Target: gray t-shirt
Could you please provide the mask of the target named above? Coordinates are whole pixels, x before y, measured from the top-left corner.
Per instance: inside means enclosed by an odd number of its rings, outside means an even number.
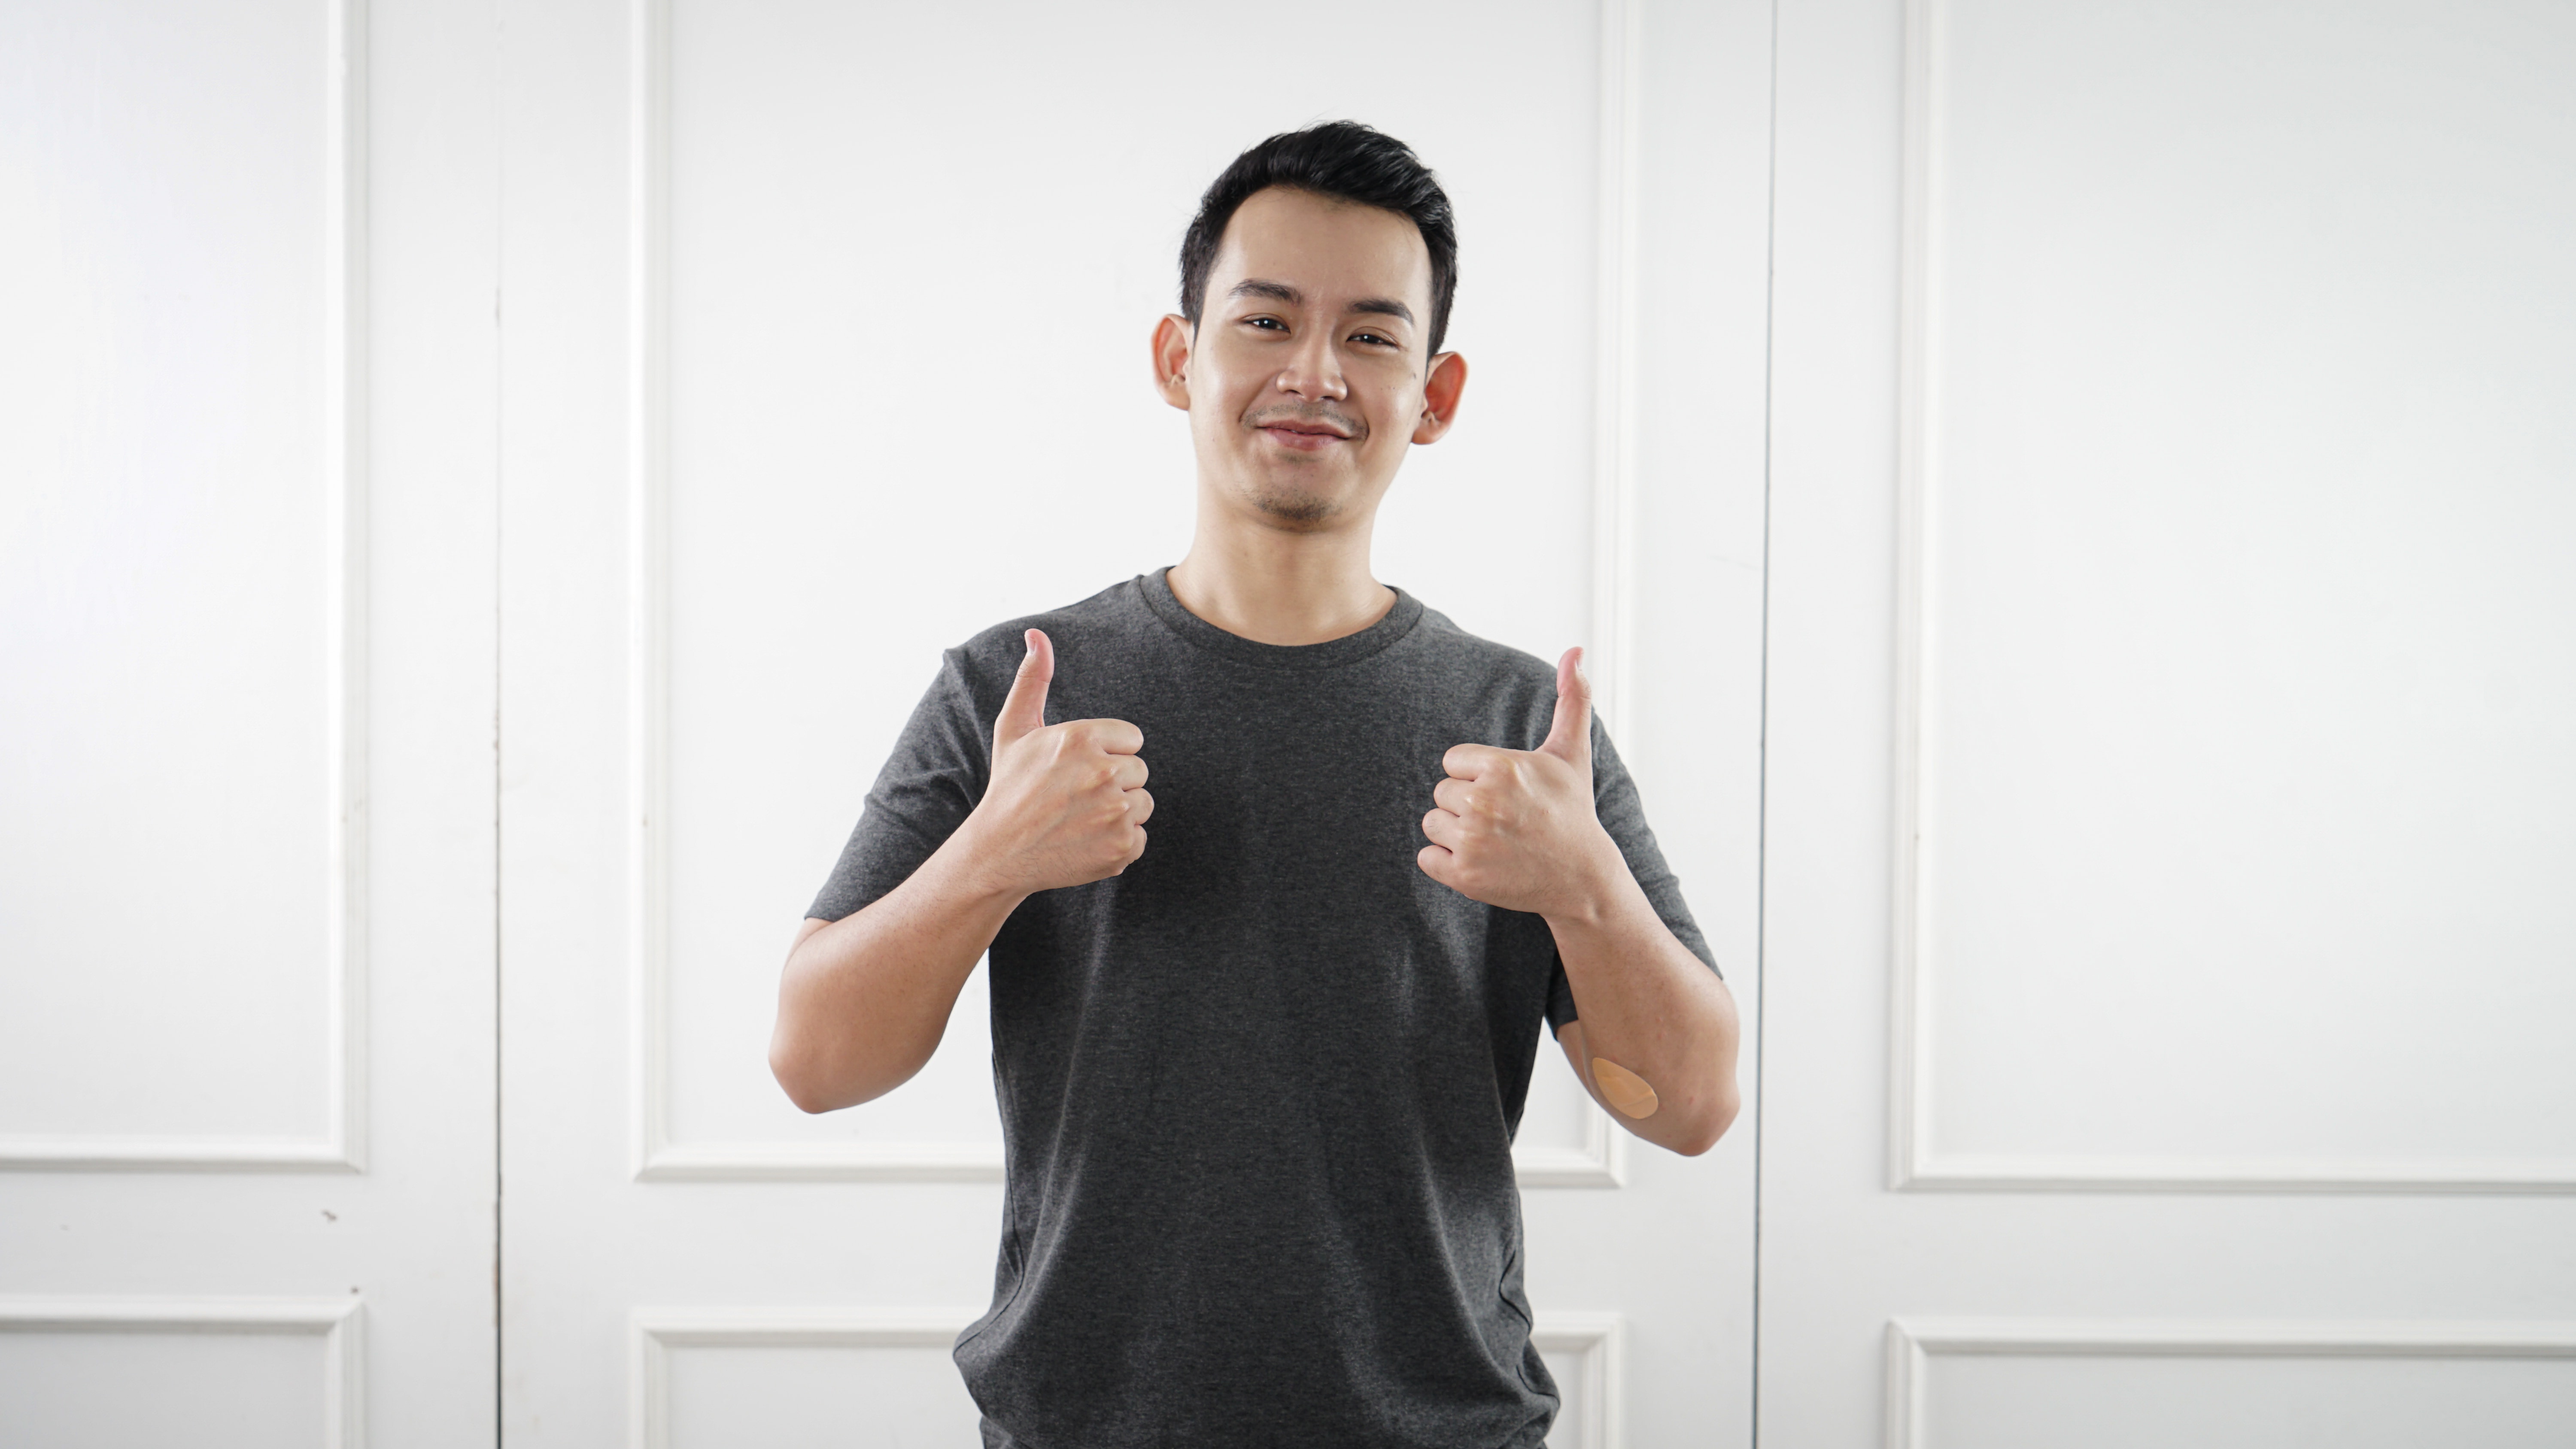
[[[1221,631],[1181,607],[1158,570],[1067,608],[997,626],[950,651],[867,798],[863,815],[811,916],[838,920],[892,891],[962,823],[986,788],[992,727],[1034,625],[1058,652],[1047,721],[1113,716],[1139,726],[1156,806],[1143,855],[1116,878],[1031,895],[1002,926],[989,951],[994,1078],[1006,1146],[1005,1216],[992,1308],[960,1337],[954,1355],[984,1416],[986,1444],[1061,1449],[1540,1445],[1556,1409],[1557,1391],[1531,1342],[1512,1147],[1545,1021],[1571,1021],[1576,1008],[1543,918],[1476,903],[1425,876],[1415,859],[1446,749],[1465,741],[1532,750],[1547,736],[1556,690],[1548,663],[1471,635],[1402,591],[1384,620],[1357,634],[1313,646],[1269,646]],[[1715,965],[1645,824],[1635,788],[1596,720],[1596,809],[1661,917],[1692,952]]]

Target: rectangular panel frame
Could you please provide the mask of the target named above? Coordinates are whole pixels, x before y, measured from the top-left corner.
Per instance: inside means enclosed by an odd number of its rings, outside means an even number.
[[[320,1139],[233,1137],[218,1135],[0,1134],[0,1171],[362,1172],[365,1167],[366,1085],[368,575],[367,386],[366,0],[322,0],[327,17],[323,313],[325,532],[329,591],[325,606],[328,877],[326,943],[326,1127]]]
[[[1925,704],[1937,661],[1930,584],[1929,520],[1938,498],[1937,454],[1943,382],[1932,362],[1941,336],[1942,104],[1945,81],[1947,0],[1905,0],[1903,166],[1895,649],[1892,799],[1888,1180],[1894,1190],[2300,1193],[2576,1194],[2576,1161],[2544,1159],[2442,1160],[1941,1153],[1934,1145],[1932,1004],[1939,981],[1929,943],[1936,855],[1927,841],[1937,816],[1926,783]]]
[[[636,1181],[997,1181],[1003,1178],[1002,1146],[984,1142],[836,1143],[734,1140],[676,1143],[670,1129],[669,795],[670,605],[669,529],[670,0],[630,0],[628,307],[628,918],[631,1160]],[[1642,5],[1636,0],[1600,0],[1599,125],[1592,501],[1592,619],[1585,665],[1611,717],[1628,719],[1635,689],[1625,661],[1635,630],[1635,350],[1639,331],[1636,274]],[[1526,1187],[1622,1187],[1627,1179],[1628,1137],[1588,1098],[1582,1145],[1514,1147],[1516,1181]]]
[[[2576,1321],[2489,1322],[1990,1319],[1891,1320],[1886,1330],[1886,1449],[1929,1449],[1924,1410],[1931,1356],[2459,1359],[2576,1359]]]
[[[670,1449],[670,1349],[693,1346],[766,1347],[948,1348],[983,1312],[981,1308],[716,1307],[635,1309],[629,1316],[629,1449]],[[1579,1428],[1581,1449],[1623,1449],[1624,1319],[1610,1312],[1553,1312],[1537,1311],[1530,1341],[1542,1352],[1570,1352],[1580,1356],[1585,1412]]]
[[[354,1294],[346,1299],[0,1297],[0,1333],[165,1333],[314,1335],[322,1338],[325,1361],[321,1391],[324,1420],[323,1449],[362,1449],[365,1437],[362,1299]]]

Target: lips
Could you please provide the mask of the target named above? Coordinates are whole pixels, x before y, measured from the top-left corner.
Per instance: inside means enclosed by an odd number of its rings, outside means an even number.
[[[1259,429],[1281,446],[1297,451],[1319,451],[1335,443],[1349,440],[1343,435],[1327,431],[1299,429],[1281,425],[1267,425]]]
[[[1254,427],[1284,447],[1300,451],[1316,451],[1336,442],[1352,440],[1357,434],[1354,430],[1336,420],[1296,417],[1287,417],[1255,422]]]

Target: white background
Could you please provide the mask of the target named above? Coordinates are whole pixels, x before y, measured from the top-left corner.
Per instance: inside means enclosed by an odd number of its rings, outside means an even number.
[[[1461,428],[1408,463],[1380,523],[1376,570],[1478,631],[1544,656],[1589,643],[1652,818],[1748,1014],[1747,1116],[1707,1159],[1628,1148],[1544,1059],[1521,1143],[1533,1301],[1567,1400],[1557,1445],[2557,1444],[2576,1420],[2576,1074],[2557,1027],[2576,1012],[2576,569],[2576,296],[2561,259],[2576,225],[2576,21],[2555,4],[2045,5],[2033,0],[1364,4],[1272,14],[1194,6],[264,2],[19,6],[0,16],[0,1440],[5,1443],[971,1443],[971,1416],[943,1350],[987,1292],[1000,1188],[978,984],[924,1076],[879,1104],[808,1120],[781,1100],[761,1063],[778,957],[943,645],[1175,559],[1188,539],[1185,421],[1149,396],[1144,352],[1197,191],[1250,140],[1329,115],[1364,118],[1414,143],[1452,191],[1464,243],[1452,342],[1475,367]]]

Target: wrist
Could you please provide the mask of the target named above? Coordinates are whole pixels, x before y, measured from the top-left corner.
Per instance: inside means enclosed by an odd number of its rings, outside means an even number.
[[[1544,907],[1540,913],[1553,926],[1587,929],[1598,928],[1616,914],[1624,894],[1636,887],[1614,840],[1595,821],[1582,849],[1573,854],[1562,877],[1565,887],[1562,897]]]
[[[998,904],[1006,913],[1033,892],[1009,871],[1008,852],[1001,848],[989,820],[980,808],[972,812],[933,858],[943,865],[949,889],[980,904]]]

